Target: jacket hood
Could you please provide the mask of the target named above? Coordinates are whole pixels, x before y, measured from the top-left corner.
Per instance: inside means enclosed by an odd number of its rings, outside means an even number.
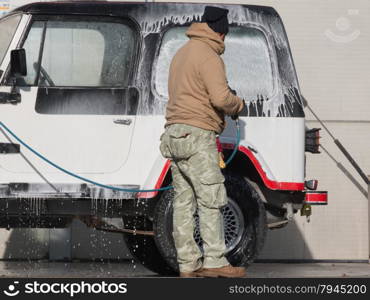
[[[200,40],[205,42],[219,55],[223,54],[225,50],[225,45],[220,36],[209,27],[207,23],[192,23],[189,28],[186,32],[186,35],[191,39],[195,39]]]

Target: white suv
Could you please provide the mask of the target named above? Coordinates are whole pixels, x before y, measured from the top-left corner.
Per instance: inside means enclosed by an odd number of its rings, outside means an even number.
[[[173,244],[171,208],[172,190],[137,192],[114,190],[95,185],[92,181],[122,189],[151,190],[171,186],[170,162],[162,157],[159,150],[160,136],[163,131],[165,109],[168,98],[167,87],[169,64],[174,54],[186,41],[185,31],[191,22],[200,20],[205,4],[88,2],[72,2],[36,3],[20,7],[0,20],[0,227],[65,227],[76,215],[91,226],[98,226],[100,217],[123,217],[125,239],[134,256],[150,269],[164,275],[177,271],[175,248]],[[315,192],[317,181],[305,181],[305,151],[318,152],[317,130],[309,131],[305,129],[304,106],[285,30],[277,12],[271,7],[243,5],[220,5],[230,10],[230,32],[226,39],[225,61],[229,83],[248,104],[241,114],[241,140],[236,156],[224,171],[229,203],[223,210],[229,261],[235,265],[248,265],[256,258],[263,244],[267,228],[283,227],[299,209],[303,215],[310,215],[310,204],[327,204],[326,192]],[[227,127],[220,138],[226,160],[235,145],[235,123],[227,118]],[[73,177],[57,168],[53,163],[80,177]],[[195,236],[201,248],[202,242],[196,229]]]

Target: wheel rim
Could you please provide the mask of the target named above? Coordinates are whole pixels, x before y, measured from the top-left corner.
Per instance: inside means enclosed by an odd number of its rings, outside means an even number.
[[[237,203],[232,199],[228,197],[228,204],[221,209],[223,217],[224,223],[224,230],[226,249],[229,253],[239,243],[244,232],[244,218],[241,210]],[[199,225],[199,217],[197,212],[195,216],[196,227],[194,233],[194,238],[201,250],[203,251],[202,243],[203,244],[200,234]]]

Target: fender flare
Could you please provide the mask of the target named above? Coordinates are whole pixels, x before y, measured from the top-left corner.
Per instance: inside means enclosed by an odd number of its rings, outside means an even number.
[[[267,188],[273,190],[281,190],[296,191],[300,191],[304,190],[304,182],[282,182],[274,180],[269,179],[261,164],[251,150],[244,146],[239,146],[239,152],[243,153],[252,163],[256,169],[260,177]]]
[[[251,162],[257,171],[260,177],[266,188],[273,190],[296,191],[304,191],[304,182],[282,182],[269,179],[261,164],[254,154],[251,150],[244,146],[239,146],[238,153],[240,153]],[[171,162],[170,160],[166,160],[158,177],[155,185],[153,189],[157,189],[161,188],[170,168]],[[152,198],[158,195],[158,191],[154,192],[144,193],[139,193],[138,198]],[[223,149],[231,149],[235,146],[232,144],[222,143]]]

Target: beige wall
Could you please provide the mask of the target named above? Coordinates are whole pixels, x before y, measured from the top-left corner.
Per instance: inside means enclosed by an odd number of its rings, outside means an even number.
[[[266,5],[274,7],[282,18],[287,32],[302,92],[315,112],[324,120],[328,121],[327,126],[332,132],[347,148],[366,174],[370,174],[370,23],[370,0],[276,0],[222,1],[212,0],[211,3],[236,3]],[[368,201],[357,189],[326,154],[317,155],[307,154],[307,178],[319,178],[319,189],[329,191],[329,205],[325,207],[313,206],[313,214],[309,223],[298,214],[286,228],[269,232],[266,245],[259,258],[264,259],[318,259],[365,260],[369,258],[369,230]],[[322,143],[354,176],[367,191],[367,188],[332,142],[326,133],[322,132]],[[321,127],[306,109],[307,127]],[[208,2],[191,0],[191,2]]]
[[[327,125],[342,142],[362,167],[366,174],[370,174],[370,56],[370,1],[366,0],[253,0],[239,3],[267,5],[273,6],[282,17],[289,39],[302,91],[312,107],[322,119],[328,121]],[[369,258],[369,212],[368,201],[324,152],[320,155],[307,154],[307,178],[319,178],[319,189],[329,191],[329,205],[325,207],[314,206],[310,224],[303,216],[296,215],[293,222],[283,229],[268,232],[267,242],[260,258],[265,259],[318,259],[365,260]],[[109,243],[115,247],[121,247],[121,239],[98,235],[93,237],[79,225],[74,225],[72,232],[73,241],[77,242],[76,237],[81,237],[80,243],[85,246],[76,246],[75,253],[78,258],[90,257],[91,251],[106,257],[119,255],[118,248],[111,253],[102,250],[90,249],[91,239],[97,239],[97,245]],[[363,188],[368,189],[334,145],[326,133],[322,132],[322,143],[354,176],[362,184]],[[42,246],[47,244],[46,237],[41,233],[35,235],[34,231],[25,231],[30,238],[39,239]],[[321,127],[307,111],[307,126],[312,127]],[[40,252],[31,252],[36,256],[43,256],[47,249],[40,246]],[[8,235],[2,233],[6,230],[0,232],[0,242],[5,243]],[[222,1],[212,0],[213,3],[238,3],[237,1]],[[344,42],[338,42],[333,34],[339,35]],[[15,257],[19,247],[13,247]],[[14,238],[13,245],[20,245]],[[346,28],[349,21],[351,26]],[[351,41],[352,33],[355,38]]]

